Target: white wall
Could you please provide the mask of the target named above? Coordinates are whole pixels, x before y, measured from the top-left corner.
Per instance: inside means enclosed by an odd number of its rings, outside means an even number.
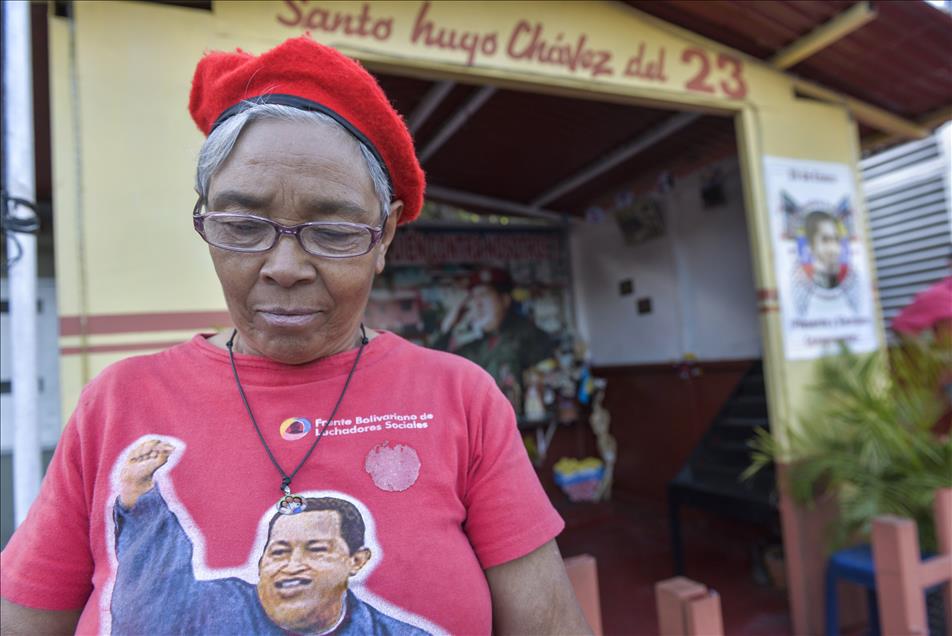
[[[658,363],[678,360],[691,353],[701,360],[745,359],[761,357],[758,313],[739,171],[736,158],[717,163],[725,175],[726,204],[704,210],[700,196],[701,179],[711,167],[678,180],[673,190],[662,197],[667,234],[637,246],[627,246],[611,214],[599,224],[585,223],[573,228],[570,238],[576,310],[580,335],[588,342],[595,365]],[[637,299],[649,297],[653,305],[651,314],[638,315]],[[621,297],[618,283],[630,277],[634,282],[634,294]]]

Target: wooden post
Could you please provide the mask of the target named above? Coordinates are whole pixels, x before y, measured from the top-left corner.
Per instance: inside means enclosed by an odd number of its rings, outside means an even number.
[[[687,624],[686,636],[723,636],[724,632],[721,609],[720,598],[717,592],[710,590],[704,596],[690,600],[686,606]]]
[[[723,626],[719,595],[705,586],[684,577],[676,577],[656,583],[656,603],[660,636],[723,636]]]
[[[800,505],[793,500],[789,483],[790,467],[779,462],[776,466],[777,471],[786,573],[792,630],[793,634],[823,634],[825,622],[825,573],[830,554],[827,527],[836,522],[839,516],[839,502],[833,494],[824,494],[809,505]],[[865,591],[858,586],[841,585],[839,591],[839,605],[840,625],[851,626],[865,620],[867,612]]]
[[[939,554],[952,560],[952,488],[946,488],[937,492],[934,504],[934,520],[938,542]],[[952,632],[952,580],[945,585],[943,590],[945,613],[946,632]],[[952,570],[951,564],[946,570]]]
[[[656,595],[656,603],[659,625],[659,636],[684,636],[687,632],[686,618],[683,611],[683,605],[685,601],[702,596],[707,593],[707,587],[683,577],[676,577],[657,583],[655,587]]]
[[[918,572],[920,554],[916,524],[908,519],[886,516],[874,520],[872,541],[881,629],[883,634],[927,635],[926,607],[922,588],[918,584]]]
[[[576,595],[577,599],[585,617],[595,636],[602,636],[603,632],[600,604],[600,597],[598,583],[596,559],[590,555],[584,554],[579,556],[569,557],[564,560],[566,571]]]
[[[881,627],[883,634],[925,635],[929,634],[924,593],[926,588],[945,582],[945,590],[947,618],[950,614],[949,607],[952,603],[952,594],[949,583],[952,579],[952,489],[942,489],[936,493],[934,508],[940,554],[921,562],[916,523],[910,520],[890,516],[877,518],[873,525],[873,550]]]

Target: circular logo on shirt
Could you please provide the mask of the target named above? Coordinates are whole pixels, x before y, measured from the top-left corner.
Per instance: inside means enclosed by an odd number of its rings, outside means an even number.
[[[279,431],[282,438],[288,441],[294,441],[304,437],[312,430],[312,425],[306,418],[288,418],[280,424]]]
[[[370,476],[376,486],[382,490],[390,492],[398,492],[406,490],[417,481],[421,467],[421,462],[417,453],[412,447],[402,444],[397,444],[391,447],[387,441],[372,448],[365,458],[365,470]]]

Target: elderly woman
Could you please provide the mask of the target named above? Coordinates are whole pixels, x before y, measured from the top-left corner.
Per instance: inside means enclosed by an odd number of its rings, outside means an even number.
[[[390,333],[367,330],[360,322],[375,274],[381,271],[397,226],[415,219],[422,205],[423,178],[408,131],[371,76],[355,62],[306,38],[296,38],[258,57],[241,52],[208,54],[198,63],[189,109],[207,138],[199,158],[194,226],[209,247],[235,329],[201,337],[159,354],[128,359],[105,370],[85,390],[59,444],[39,497],[2,555],[3,633],[256,634],[587,633],[554,540],[564,526],[539,486],[517,434],[512,409],[485,372],[459,357],[416,347]]]

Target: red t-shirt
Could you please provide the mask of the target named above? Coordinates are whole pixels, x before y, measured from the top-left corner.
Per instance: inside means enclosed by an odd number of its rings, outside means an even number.
[[[142,589],[186,589],[161,577],[174,575],[236,588],[229,598],[256,598],[252,590],[280,491],[281,476],[268,459],[238,393],[226,352],[199,337],[159,354],[131,358],[111,366],[89,384],[63,434],[35,505],[2,554],[2,595],[11,602],[40,609],[83,609],[79,633],[111,631],[117,603],[160,604],[172,627],[182,611],[168,595],[133,592],[115,582],[120,568]],[[557,535],[563,526],[536,478],[518,434],[512,409],[489,375],[462,358],[418,347],[384,332],[367,345],[334,421],[291,485],[294,492],[306,496],[340,498],[352,503],[363,519],[370,561],[348,580],[348,590],[377,611],[429,632],[491,633],[491,598],[483,570],[525,555]],[[240,378],[265,440],[287,473],[301,460],[336,402],[357,353],[356,349],[301,366],[290,366],[251,356],[236,355]],[[147,521],[165,513],[171,523],[139,525],[117,502],[124,468],[153,439],[174,448],[154,474],[152,495],[130,509]],[[163,562],[190,554],[191,566],[178,571]],[[125,547],[117,557],[121,530]]]

